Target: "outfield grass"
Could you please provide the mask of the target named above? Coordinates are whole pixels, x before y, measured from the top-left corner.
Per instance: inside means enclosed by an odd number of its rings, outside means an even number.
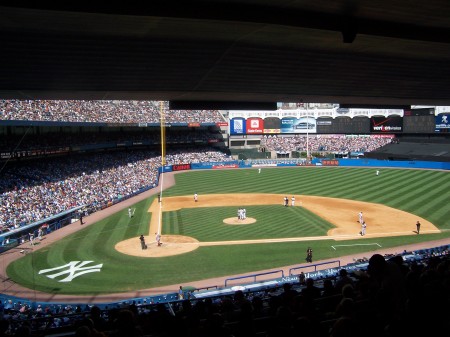
[[[7,271],[12,280],[32,289],[59,294],[103,294],[190,282],[207,278],[223,276],[304,263],[306,247],[314,247],[314,259],[337,258],[341,255],[360,253],[364,256],[370,256],[370,251],[380,248],[376,245],[330,248],[337,243],[333,240],[245,245],[201,247],[192,252],[176,256],[160,258],[139,258],[120,254],[113,248],[116,243],[129,238],[137,238],[141,234],[148,234],[150,217],[147,211],[154,198],[136,204],[135,216],[130,220],[126,210],[117,213],[66,238],[46,248],[25,256],[10,265]],[[163,197],[184,195],[220,193],[276,193],[290,195],[317,195],[380,203],[418,215],[432,222],[444,232],[433,234],[385,238],[364,239],[364,243],[377,243],[386,248],[449,237],[450,221],[450,177],[449,172],[418,170],[380,169],[381,175],[376,178],[374,169],[327,167],[319,168],[299,167],[282,169],[262,169],[261,175],[254,169],[239,170],[193,171],[176,175],[176,186],[163,192]],[[237,209],[228,207],[182,210],[163,214],[163,234],[173,233],[192,236],[201,241],[207,241],[324,235],[331,225],[305,210],[283,209],[281,214],[271,206],[248,206],[248,214],[258,214],[256,224],[244,226],[225,226],[221,222],[230,210],[233,217]],[[52,279],[37,273],[42,269],[57,267],[72,261],[92,261],[96,264],[103,264],[101,272],[85,274],[66,283],[57,281],[63,277]],[[301,226],[305,218],[317,225],[313,228]],[[353,244],[351,240],[339,241],[339,245]]]

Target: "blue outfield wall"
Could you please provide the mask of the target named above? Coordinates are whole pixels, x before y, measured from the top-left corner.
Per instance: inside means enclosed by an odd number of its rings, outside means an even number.
[[[339,163],[339,166],[358,167],[379,167],[396,168],[427,169],[450,170],[450,162],[441,162],[419,161],[394,161],[388,160],[366,159],[362,158],[360,159],[338,159]]]

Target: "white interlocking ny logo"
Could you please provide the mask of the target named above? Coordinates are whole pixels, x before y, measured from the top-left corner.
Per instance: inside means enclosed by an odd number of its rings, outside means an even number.
[[[57,282],[70,282],[75,278],[84,274],[95,272],[100,272],[101,268],[102,268],[103,264],[99,264],[94,266],[83,267],[86,265],[94,261],[72,261],[64,265],[59,267],[48,269],[40,270],[38,274],[43,274],[58,270],[67,268],[67,269],[57,273],[46,276],[52,279],[65,274],[70,274],[65,278]]]

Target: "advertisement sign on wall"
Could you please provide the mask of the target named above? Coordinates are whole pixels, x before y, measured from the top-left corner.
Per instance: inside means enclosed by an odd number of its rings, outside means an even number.
[[[244,118],[234,118],[230,120],[230,134],[245,134],[246,132],[246,122]]]
[[[444,114],[435,117],[435,132],[446,132],[446,133],[450,132],[450,114]]]
[[[311,117],[296,118],[290,117],[288,118],[283,118],[281,121],[281,133],[316,133],[316,122],[315,118]]]
[[[264,121],[260,118],[250,118],[246,120],[246,126],[247,134],[263,134],[264,128]]]
[[[395,116],[396,117],[372,117],[370,120],[370,132],[381,133],[401,133],[403,130],[403,119],[404,118]]]

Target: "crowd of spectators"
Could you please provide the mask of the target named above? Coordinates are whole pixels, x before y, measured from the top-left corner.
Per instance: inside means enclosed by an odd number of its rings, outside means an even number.
[[[307,152],[307,144],[308,142],[309,152],[371,152],[383,146],[391,143],[394,136],[380,137],[377,135],[363,135],[359,136],[339,135],[305,135],[300,135],[289,136],[269,135],[264,135],[261,140],[261,145],[272,151],[281,152],[302,151]]]
[[[77,336],[141,336],[164,337],[178,336],[195,337],[211,336],[234,337],[267,337],[290,336],[321,337],[354,337],[358,336],[375,337],[407,336],[416,337],[425,335],[431,331],[449,332],[449,298],[450,264],[448,246],[438,254],[418,254],[416,259],[409,261],[401,255],[387,255],[373,254],[368,260],[367,267],[347,270],[344,265],[336,276],[323,279],[303,278],[299,275],[298,282],[284,283],[280,286],[252,292],[239,290],[230,295],[200,299],[186,299],[170,303],[143,303],[139,301],[129,301],[108,309],[101,309],[97,306],[44,305],[32,308],[24,304],[14,303],[10,300],[5,302],[2,310],[1,330],[10,332],[26,330],[40,336],[54,332],[73,333]]]
[[[0,138],[0,151],[26,151],[40,149],[63,148],[73,148],[88,145],[96,144],[100,147],[105,144],[115,144],[127,142],[147,142],[150,144],[161,144],[161,135],[158,127],[154,130],[150,130],[146,129],[137,131],[128,131],[115,132],[111,131],[103,132],[61,133],[60,132],[41,134],[38,135],[31,133],[24,135],[11,135]],[[194,143],[199,141],[206,142],[212,139],[218,139],[222,136],[207,129],[189,130],[180,127],[179,129],[175,128],[171,128],[165,132],[165,140],[166,144]]]
[[[123,197],[149,187],[154,187],[157,183],[157,169],[161,164],[161,156],[153,151],[142,150],[140,151],[125,151],[96,154],[77,155],[16,164],[5,167],[0,182],[0,227],[4,231],[13,229],[48,217],[78,206],[97,204]],[[219,151],[209,148],[197,149],[169,150],[165,157],[167,165],[187,163],[230,161],[230,157]]]
[[[149,101],[130,101],[108,100],[3,100],[0,100],[0,120],[54,121],[67,122],[118,123],[160,123],[162,110],[164,114],[165,123],[216,123],[225,121],[221,114],[216,110],[170,110],[167,102]]]

